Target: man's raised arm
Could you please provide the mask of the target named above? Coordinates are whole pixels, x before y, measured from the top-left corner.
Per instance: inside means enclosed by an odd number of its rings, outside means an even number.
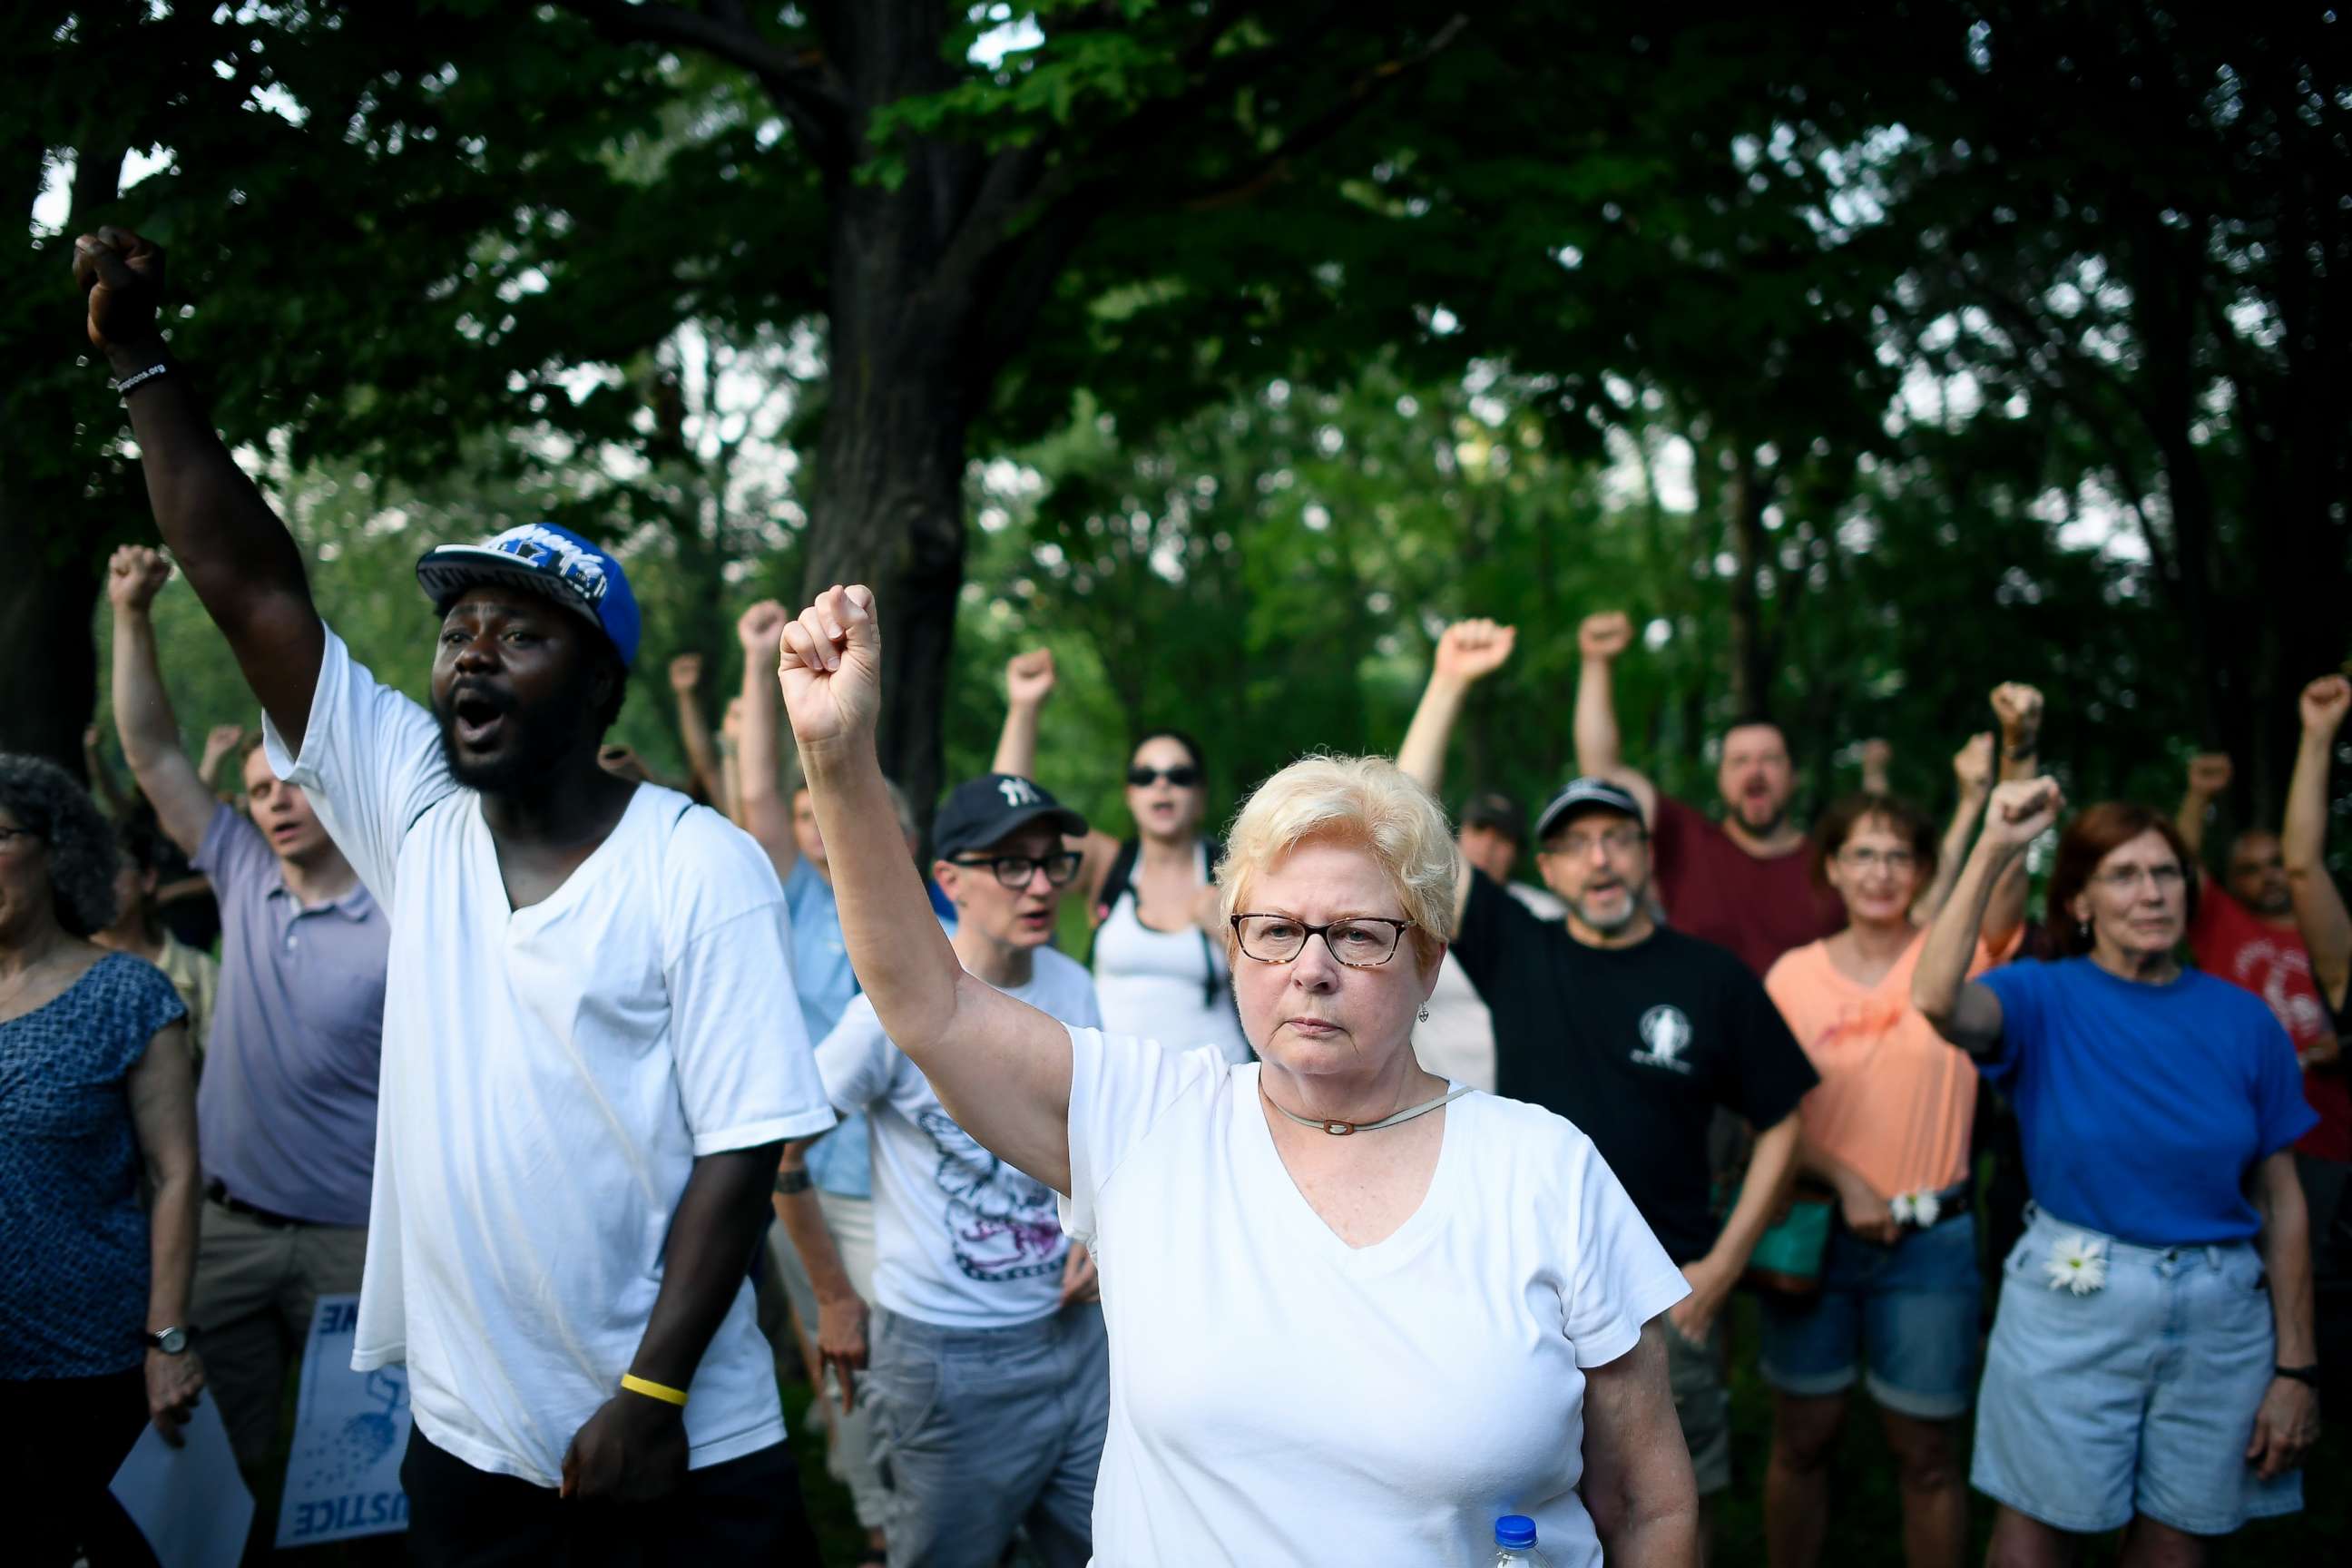
[[[229,454],[175,365],[169,364],[155,318],[163,279],[163,251],[131,231],[109,226],[76,240],[75,278],[88,296],[88,333],[124,389],[155,518],[173,557],[235,652],[246,679],[290,749],[299,751],[326,645],[294,540]]]
[[[1397,755],[1398,767],[1434,795],[1439,788],[1452,731],[1471,686],[1506,663],[1515,645],[1516,629],[1484,618],[1454,622],[1444,628],[1435,647],[1431,675]]]
[[[1647,824],[1656,829],[1656,787],[1647,776],[1624,763],[1613,695],[1613,663],[1631,645],[1633,631],[1630,620],[1622,612],[1610,611],[1588,616],[1579,627],[1580,675],[1574,708],[1574,739],[1580,773],[1619,784],[1635,796]]]
[[[182,749],[179,729],[159,668],[151,610],[154,596],[169,577],[170,566],[154,550],[128,544],[117,550],[110,563],[107,587],[113,616],[111,690],[116,724],[125,759],[164,833],[187,855],[195,855],[219,803]]]

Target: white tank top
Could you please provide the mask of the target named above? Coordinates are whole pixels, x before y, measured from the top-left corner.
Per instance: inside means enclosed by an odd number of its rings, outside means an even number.
[[[1251,1054],[1232,998],[1229,973],[1222,943],[1190,923],[1174,932],[1155,931],[1139,921],[1134,888],[1124,889],[1094,934],[1094,964],[1097,994],[1106,1033],[1148,1038],[1174,1050],[1214,1044],[1229,1062],[1246,1063]],[[1198,848],[1200,886],[1209,884],[1206,844]]]

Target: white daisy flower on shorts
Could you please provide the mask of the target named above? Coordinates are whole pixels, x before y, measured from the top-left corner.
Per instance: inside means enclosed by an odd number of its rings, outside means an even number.
[[[1941,1210],[1937,1196],[1933,1191],[1922,1190],[1898,1194],[1890,1201],[1890,1211],[1897,1223],[1925,1229],[1932,1227],[1938,1219]]]
[[[2050,1289],[2067,1289],[2079,1297],[2100,1289],[2105,1282],[2107,1242],[2105,1238],[2075,1234],[2062,1237],[2054,1246],[2046,1266]]]

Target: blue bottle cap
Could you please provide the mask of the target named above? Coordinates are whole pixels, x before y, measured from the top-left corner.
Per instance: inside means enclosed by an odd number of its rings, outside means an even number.
[[[1522,1549],[1535,1547],[1538,1538],[1534,1521],[1528,1516],[1511,1515],[1499,1518],[1496,1522],[1495,1532],[1496,1544],[1499,1547]]]

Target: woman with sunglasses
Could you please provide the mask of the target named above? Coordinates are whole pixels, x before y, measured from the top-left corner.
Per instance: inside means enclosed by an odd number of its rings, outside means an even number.
[[[1410,1036],[1454,926],[1460,861],[1442,810],[1386,760],[1310,757],[1275,774],[1244,805],[1217,872],[1225,952],[1255,1064],[1067,1026],[970,974],[928,914],[919,880],[897,856],[874,742],[883,652],[870,592],[832,588],[785,630],[779,673],[823,833],[833,848],[843,932],[873,1012],[959,1126],[996,1156],[1062,1194],[1065,1228],[1095,1248],[1109,1342],[1109,1410],[1091,1526],[1096,1561],[1130,1565],[1239,1562],[1473,1562],[1504,1514],[1533,1517],[1544,1552],[1562,1568],[1690,1563],[1697,1548],[1696,1488],[1667,1387],[1664,1342],[1641,1331],[1688,1289],[1589,1140],[1561,1118],[1433,1077],[1417,1065]]]
[[[1251,1053],[1233,1002],[1212,874],[1223,847],[1201,832],[1206,811],[1206,772],[1198,742],[1179,730],[1158,730],[1146,733],[1130,750],[1125,800],[1138,836],[1123,842],[1096,829],[1084,836],[1080,875],[1094,928],[1092,962],[1107,1030],[1159,1040],[1172,1048],[1213,1043],[1230,1061],[1247,1061]],[[1007,666],[1008,710],[993,766],[998,773],[1034,778],[1040,714],[1058,679],[1050,650],[1036,649],[1016,656]]]
[[[1990,1561],[2008,1565],[2069,1562],[2074,1535],[2127,1529],[2125,1562],[2193,1564],[2205,1561],[2208,1539],[2302,1506],[2298,1468],[2318,1431],[2311,1268],[2305,1205],[2288,1145],[2315,1124],[2288,1036],[2259,995],[2180,965],[2175,954],[2195,910],[2191,858],[2170,818],[2146,806],[2111,801],[2082,811],[2058,840],[2046,906],[2059,959],[2013,963],[1967,979],[1978,931],[2000,877],[2058,816],[2060,790],[2047,778],[1999,785],[1979,843],[1930,931],[1913,982],[1913,1002],[2013,1102],[2034,1198],[2027,1231],[2009,1254],[1978,1402],[1971,1484],[1999,1502]]]

